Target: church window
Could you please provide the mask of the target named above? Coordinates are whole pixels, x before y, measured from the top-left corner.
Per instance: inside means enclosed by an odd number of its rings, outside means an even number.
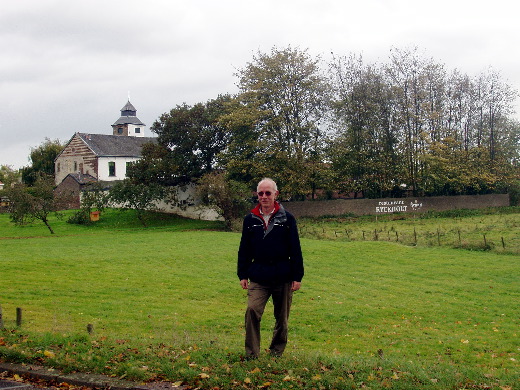
[[[123,128],[118,128],[117,130],[118,134],[123,134]]]
[[[135,128],[135,132],[136,134],[141,132],[141,129],[139,128]]]

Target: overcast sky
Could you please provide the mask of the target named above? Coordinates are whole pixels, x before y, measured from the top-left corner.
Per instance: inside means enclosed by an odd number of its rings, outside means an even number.
[[[117,120],[129,94],[138,116],[147,126],[146,135],[151,136],[149,128],[158,117],[178,104],[204,102],[220,94],[237,92],[235,70],[244,67],[257,51],[268,52],[274,45],[283,48],[292,45],[328,60],[331,50],[337,55],[362,54],[367,62],[387,62],[391,47],[404,49],[416,46],[450,71],[456,68],[473,77],[490,67],[500,72],[504,81],[520,91],[520,62],[518,14],[514,9],[515,1],[447,0],[426,1],[416,0],[148,0],[91,0],[87,1],[59,0],[3,0],[0,15],[0,164],[18,168],[29,164],[28,158],[31,148],[40,145],[46,137],[66,142],[76,131],[111,135],[111,125]]]

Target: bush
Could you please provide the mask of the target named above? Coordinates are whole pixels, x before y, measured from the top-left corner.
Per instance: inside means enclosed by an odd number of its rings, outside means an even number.
[[[90,224],[90,218],[89,213],[85,210],[79,210],[71,216],[69,218],[66,222],[72,224],[85,225]]]
[[[236,230],[236,220],[241,219],[247,212],[251,206],[249,200],[251,195],[251,191],[245,184],[235,181],[227,179],[224,173],[216,173],[212,172],[205,175],[199,180],[197,191],[202,200],[203,204],[214,207],[217,211],[225,220],[226,226],[229,230]]]
[[[510,201],[510,205],[513,206],[520,206],[520,181],[518,181],[513,184],[509,190]]]

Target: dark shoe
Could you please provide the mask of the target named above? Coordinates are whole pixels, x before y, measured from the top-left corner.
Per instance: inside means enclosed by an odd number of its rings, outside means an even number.
[[[258,356],[256,355],[247,355],[242,359],[245,361],[249,361],[258,359]]]

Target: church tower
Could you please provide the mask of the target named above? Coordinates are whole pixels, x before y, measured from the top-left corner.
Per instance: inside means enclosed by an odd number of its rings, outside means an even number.
[[[145,124],[140,121],[136,116],[137,109],[132,105],[129,100],[126,104],[121,110],[121,115],[119,119],[112,125],[113,131],[113,135],[122,136],[144,137],[144,130]]]

